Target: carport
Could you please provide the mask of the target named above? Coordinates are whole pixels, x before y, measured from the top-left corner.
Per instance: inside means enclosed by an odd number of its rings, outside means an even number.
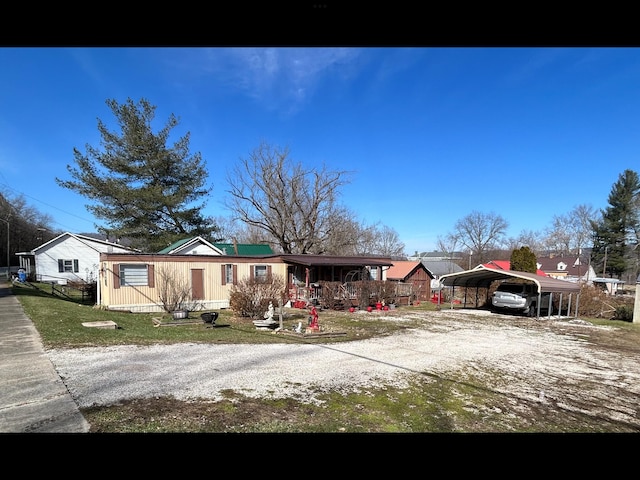
[[[468,289],[475,288],[476,296],[475,306],[478,304],[478,293],[480,288],[488,289],[494,281],[512,278],[518,278],[537,285],[538,297],[538,309],[536,317],[540,317],[541,297],[543,293],[550,293],[549,302],[553,301],[553,294],[559,294],[559,304],[562,305],[563,295],[568,295],[568,301],[567,316],[571,316],[572,298],[575,293],[575,316],[577,317],[579,304],[580,284],[526,272],[507,270],[498,270],[480,265],[474,269],[450,274],[442,275],[439,280],[442,286],[454,288],[451,292],[455,293],[455,287],[465,288],[464,306],[466,306]],[[551,317],[551,308],[547,314]]]

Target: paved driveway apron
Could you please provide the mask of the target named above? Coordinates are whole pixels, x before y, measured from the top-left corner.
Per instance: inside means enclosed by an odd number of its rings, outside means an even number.
[[[13,294],[9,283],[0,279],[0,432],[5,433],[84,433],[89,431],[89,426],[45,352],[41,337],[32,322],[25,314],[19,301]]]

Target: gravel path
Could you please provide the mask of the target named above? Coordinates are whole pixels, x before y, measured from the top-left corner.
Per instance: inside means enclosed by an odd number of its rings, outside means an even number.
[[[317,394],[326,391],[350,392],[369,386],[390,385],[403,386],[414,375],[448,376],[472,375],[475,380],[485,378],[490,388],[531,401],[556,403],[570,409],[588,409],[640,427],[640,364],[637,360],[637,351],[627,354],[594,348],[579,332],[608,327],[595,327],[579,320],[554,322],[573,326],[571,334],[558,333],[546,328],[523,328],[504,322],[486,322],[479,318],[489,312],[475,311],[471,314],[448,312],[429,312],[421,327],[388,337],[352,342],[325,344],[224,345],[181,344],[143,347],[127,346],[48,350],[48,355],[80,407],[115,404],[121,400],[169,395],[181,400],[202,399],[221,400],[225,390],[233,390],[251,397],[292,397],[310,403],[318,403]],[[553,320],[526,320],[548,324]],[[402,316],[396,321],[407,321]]]

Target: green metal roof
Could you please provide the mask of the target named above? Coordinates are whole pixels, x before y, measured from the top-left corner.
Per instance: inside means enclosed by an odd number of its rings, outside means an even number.
[[[156,253],[160,254],[166,254],[190,241],[196,237],[190,237],[192,238],[188,238],[177,241],[165,248]]]
[[[256,255],[270,255],[274,253],[269,245],[259,244],[237,244],[237,248],[238,250],[237,255],[245,255],[249,256]],[[236,255],[234,245],[233,243],[212,243],[215,247],[220,249],[228,255]]]
[[[261,244],[236,244],[238,251],[236,254],[233,243],[212,243],[212,245],[229,255],[242,255],[250,256],[257,255],[272,255],[274,252],[269,245]],[[177,241],[158,252],[158,254],[168,254],[198,237],[191,237]]]

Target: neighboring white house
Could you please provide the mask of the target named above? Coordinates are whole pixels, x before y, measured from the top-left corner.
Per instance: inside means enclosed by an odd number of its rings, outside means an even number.
[[[187,238],[174,243],[166,248],[157,253],[159,254],[182,255],[222,255],[226,253],[200,236]]]
[[[39,282],[51,282],[65,285],[69,282],[93,282],[97,280],[100,261],[100,253],[136,253],[121,245],[78,234],[66,232],[28,252],[18,253],[21,268],[25,269],[27,277]]]

